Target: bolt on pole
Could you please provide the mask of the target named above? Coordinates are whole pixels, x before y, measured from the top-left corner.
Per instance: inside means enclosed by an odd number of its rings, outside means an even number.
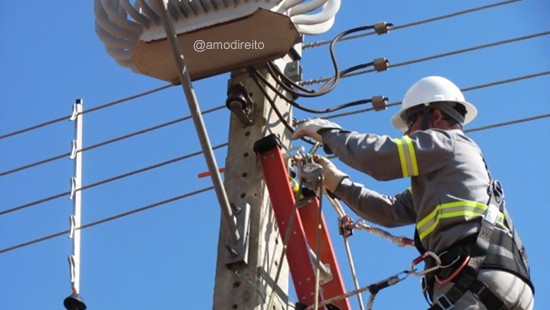
[[[211,176],[214,186],[218,201],[222,210],[222,216],[228,227],[231,244],[236,244],[240,237],[235,218],[226,194],[208,136],[197,99],[192,85],[191,80],[184,56],[179,44],[170,15],[168,13],[167,3],[163,0],[157,0],[157,3],[166,34],[171,46],[173,54],[178,70],[178,75],[186,97],[192,117]]]

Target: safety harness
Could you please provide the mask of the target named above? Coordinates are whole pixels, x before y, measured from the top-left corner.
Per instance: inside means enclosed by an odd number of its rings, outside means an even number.
[[[481,222],[481,226],[478,234],[464,238],[448,249],[439,254],[441,268],[435,274],[424,278],[425,292],[426,297],[432,297],[434,281],[442,285],[451,282],[455,283],[452,288],[434,300],[429,310],[443,310],[452,309],[457,302],[468,290],[485,305],[487,309],[507,309],[503,303],[495,294],[491,292],[486,284],[477,279],[478,269],[493,269],[507,271],[519,277],[529,285],[534,293],[534,287],[530,279],[528,263],[524,247],[513,225],[505,206],[503,190],[499,182],[492,179],[489,172],[491,182],[488,190],[489,198],[487,211]],[[504,222],[509,231],[498,228],[496,224],[499,212],[504,213]],[[419,234],[415,230],[415,245],[422,254],[426,252],[420,241]],[[434,260],[427,259],[425,268],[429,268],[435,264]]]

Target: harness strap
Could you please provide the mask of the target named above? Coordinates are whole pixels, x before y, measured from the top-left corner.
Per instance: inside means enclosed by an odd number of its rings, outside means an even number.
[[[448,291],[435,299],[433,305],[427,310],[447,310],[452,309],[458,300],[468,291],[469,291],[484,304],[487,309],[494,310],[506,310],[508,309],[496,295],[489,290],[488,286],[478,279],[475,271],[471,268],[468,268],[456,278],[455,283]]]

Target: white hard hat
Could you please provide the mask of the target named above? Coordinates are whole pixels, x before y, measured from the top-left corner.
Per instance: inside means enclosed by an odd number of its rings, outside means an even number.
[[[430,103],[441,102],[455,102],[464,106],[466,113],[464,118],[463,125],[467,124],[473,120],[477,114],[477,110],[474,105],[466,101],[460,89],[453,83],[447,79],[439,76],[428,76],[419,80],[408,89],[403,98],[400,111],[395,114],[392,119],[393,126],[404,132],[408,130],[405,119],[406,111],[414,107],[422,105],[428,106]]]

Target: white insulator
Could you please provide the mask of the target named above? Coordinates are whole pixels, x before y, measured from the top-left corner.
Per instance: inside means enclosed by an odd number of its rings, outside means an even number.
[[[296,5],[289,9],[288,16],[293,16],[310,12],[317,9],[326,4],[328,0],[311,0],[311,1]]]
[[[299,24],[301,25],[296,25],[297,28],[300,33],[308,35],[316,35],[321,34],[326,32],[333,26],[335,21],[335,16],[327,21],[320,24],[312,25],[305,25]]]
[[[297,24],[314,25],[323,23],[333,18],[336,14],[340,8],[341,0],[328,0],[323,7],[323,11],[319,13],[311,15],[300,15],[292,16],[291,19],[293,23]]]
[[[303,0],[287,0],[285,1],[281,1],[281,5],[279,7],[276,11],[280,13],[284,13],[286,11],[290,8],[294,6],[303,2],[305,1]]]

